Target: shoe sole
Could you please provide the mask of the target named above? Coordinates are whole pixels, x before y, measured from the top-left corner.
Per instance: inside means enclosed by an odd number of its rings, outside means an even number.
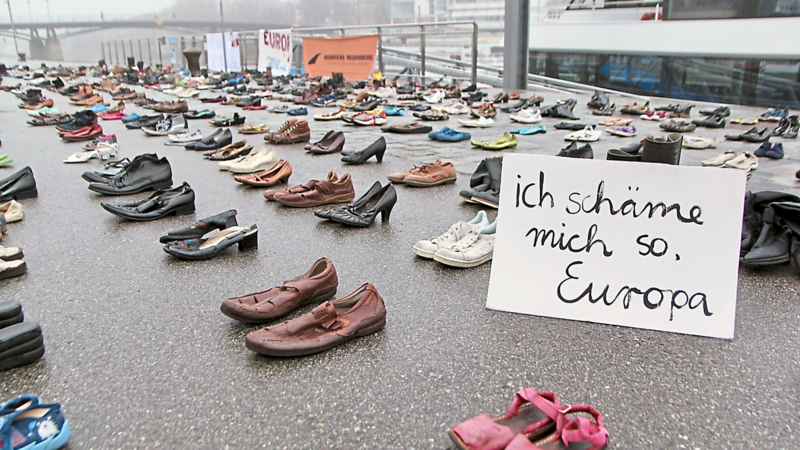
[[[22,250],[21,249],[16,253],[8,256],[0,257],[0,260],[6,261],[10,261],[19,260],[24,258],[24,254]]]
[[[195,212],[195,206],[193,202],[191,205],[184,205],[167,211],[155,217],[145,217],[147,218],[132,216],[113,211],[107,208],[106,205],[101,203],[101,207],[110,213],[118,217],[133,221],[141,222],[157,220],[172,214],[177,216],[191,214]]]
[[[100,193],[105,195],[116,196],[130,195],[146,191],[147,190],[152,190],[167,189],[172,186],[172,181],[161,182],[151,185],[146,185],[142,187],[132,190],[126,191],[106,191],[95,189],[90,185],[88,188],[94,192]]]
[[[477,204],[476,200],[475,202],[470,196],[470,198],[459,195],[458,198],[468,203]]]
[[[431,183],[425,183],[412,181],[405,179],[401,182],[404,184],[415,187],[428,187],[435,186],[452,183],[456,183],[456,177],[452,177],[454,178],[449,178]]]
[[[435,252],[431,252],[420,249],[418,247],[414,246],[412,248],[412,252],[418,256],[428,259],[434,259]]]
[[[0,320],[4,320],[8,319],[13,318],[22,314],[22,309],[21,304],[17,301],[5,301],[0,303]]]
[[[279,199],[275,198],[273,200],[285,206],[290,207],[295,207],[300,208],[320,206],[329,204],[334,203],[344,203],[352,201],[356,196],[353,194],[342,198],[332,199],[316,202],[309,202],[295,205],[282,202]]]
[[[8,270],[0,272],[0,279],[10,278],[23,275],[27,272],[27,266],[23,261],[23,264],[18,267]]]
[[[19,314],[15,315],[15,316],[3,319],[0,319],[0,329],[2,329],[18,323],[22,323],[24,320],[24,315],[20,310]]]
[[[38,192],[37,188],[26,190],[15,193],[10,196],[5,198],[6,199],[1,201],[7,201],[12,199],[16,200],[20,200],[25,199],[38,197]]]
[[[790,258],[789,254],[788,254],[777,257],[761,259],[756,261],[746,261],[743,259],[740,260],[741,263],[748,266],[762,266],[769,265],[782,264],[790,262]]]
[[[482,199],[473,197],[472,202],[477,204],[481,204],[487,206],[497,209],[499,208],[499,205],[487,200]]]
[[[378,316],[376,322],[358,330],[343,341],[331,343],[317,348],[296,350],[286,350],[275,348],[265,348],[251,344],[250,340],[246,340],[246,347],[250,350],[263,355],[275,357],[290,357],[303,356],[322,352],[343,344],[357,337],[362,337],[372,334],[385,328],[386,318],[385,310],[381,315]]]
[[[455,260],[444,257],[440,255],[434,255],[434,260],[440,263],[451,267],[464,268],[470,268],[478,266],[492,259],[494,253],[492,252],[479,259],[475,261],[463,261]]]
[[[32,363],[40,359],[45,354],[45,349],[43,345],[29,352],[17,355],[4,360],[0,360],[0,371],[2,371]]]

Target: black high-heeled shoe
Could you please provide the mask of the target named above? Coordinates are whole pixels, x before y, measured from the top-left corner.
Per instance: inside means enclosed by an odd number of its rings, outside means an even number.
[[[496,104],[499,103],[508,103],[509,99],[509,97],[508,93],[499,93],[493,98],[492,102]]]
[[[368,201],[374,194],[376,192],[382,188],[381,182],[376,181],[368,191],[349,205],[342,206],[331,210],[314,210],[314,216],[324,219],[330,219],[333,214],[337,212],[343,212],[349,208],[355,208],[359,207]]]
[[[350,205],[341,210],[334,211],[330,216],[330,220],[350,226],[363,227],[367,227],[371,225],[380,212],[383,221],[388,223],[392,209],[396,203],[397,199],[396,191],[392,183],[388,183],[380,189],[375,191],[358,206]]]
[[[379,163],[382,161],[386,148],[386,142],[384,137],[381,137],[367,148],[359,152],[355,152],[344,155],[341,160],[346,163],[351,164],[363,164],[374,155]]]
[[[199,260],[208,259],[216,256],[231,246],[238,244],[240,251],[255,249],[258,247],[257,237],[258,235],[258,229],[255,224],[250,227],[240,227],[236,226],[224,229],[206,239],[193,239],[169,242],[163,247],[164,251],[178,258],[190,260]]]

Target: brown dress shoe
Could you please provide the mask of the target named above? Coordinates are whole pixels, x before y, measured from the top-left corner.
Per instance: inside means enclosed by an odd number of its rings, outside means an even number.
[[[158,112],[169,113],[179,113],[188,112],[188,106],[186,100],[182,101],[166,102],[153,106],[153,110]]]
[[[406,175],[402,182],[410,186],[423,187],[433,186],[455,182],[457,177],[453,164],[449,162],[443,163],[438,159],[435,163],[423,165],[416,173]]]
[[[253,174],[234,176],[234,180],[241,183],[253,186],[266,187],[275,185],[275,184],[287,182],[292,173],[292,168],[289,162],[284,160],[279,160],[277,164],[271,169]]]
[[[289,129],[282,133],[275,133],[270,136],[270,142],[273,144],[290,144],[302,142],[310,142],[310,128],[308,122],[303,120],[304,121],[299,121],[292,125]]]
[[[344,176],[334,181],[324,181],[318,182],[309,190],[305,192],[295,193],[278,193],[273,196],[274,200],[286,206],[293,207],[312,207],[335,203],[342,203],[352,201],[355,197],[355,193],[350,174],[345,174]]]
[[[298,185],[280,190],[266,190],[263,195],[269,201],[275,201],[275,196],[279,194],[291,194],[307,192],[311,191],[315,185],[320,182],[317,180],[311,180],[303,185]],[[326,177],[326,181],[335,181],[339,179],[335,171],[330,171]]]
[[[249,333],[246,337],[247,348],[260,354],[277,357],[301,356],[321,352],[327,350],[357,337],[366,336],[385,328],[386,312],[384,301],[371,283],[366,283],[348,296],[319,305],[309,313],[289,321]]]
[[[338,279],[336,271],[331,261],[327,258],[321,258],[312,265],[308,272],[269,290],[234,298],[224,300],[220,308],[223,313],[232,318],[245,323],[258,323],[268,321],[285,315],[308,303],[323,301],[335,296],[338,285]]]
[[[392,173],[387,176],[388,180],[393,183],[401,183],[404,181],[405,177],[414,174],[418,173],[422,168],[415,165],[412,169],[405,171]]]

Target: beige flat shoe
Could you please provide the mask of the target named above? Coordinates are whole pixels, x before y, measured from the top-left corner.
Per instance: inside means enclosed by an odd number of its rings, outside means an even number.
[[[738,156],[735,158],[724,163],[725,167],[733,168],[741,170],[751,171],[756,169],[758,165],[758,158],[754,155],[749,152],[744,152],[743,154]]]
[[[692,149],[700,149],[717,148],[717,142],[715,138],[710,139],[706,138],[698,137],[684,136],[682,147]]]
[[[8,247],[0,246],[0,260],[5,261],[10,261],[23,259],[24,255],[21,249],[17,247]]]
[[[702,166],[723,166],[725,163],[734,159],[737,157],[737,153],[733,151],[729,151],[722,154],[712,158],[702,161]]]
[[[0,205],[0,212],[4,213],[5,221],[8,223],[16,222],[22,220],[24,216],[23,209],[22,205],[14,200],[9,201]]]

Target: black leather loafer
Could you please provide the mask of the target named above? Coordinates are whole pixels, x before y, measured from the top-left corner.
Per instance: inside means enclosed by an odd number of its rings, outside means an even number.
[[[37,197],[38,193],[32,169],[27,166],[6,178],[0,180],[0,202],[6,202],[13,199],[16,200]]]
[[[135,202],[123,204],[114,204],[103,202],[100,204],[105,210],[113,214],[126,219],[136,221],[147,221],[159,219],[170,214],[181,215],[190,214],[195,211],[195,193],[185,181],[181,186],[167,190],[160,190],[145,199]]]

